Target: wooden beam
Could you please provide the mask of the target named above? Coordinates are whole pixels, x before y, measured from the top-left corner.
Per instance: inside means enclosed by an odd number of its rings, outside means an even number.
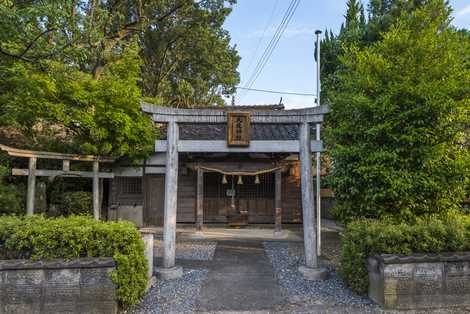
[[[282,234],[282,170],[280,169],[275,172],[275,230],[273,234],[278,235]]]
[[[204,173],[203,169],[199,168],[197,170],[197,189],[196,210],[196,230],[200,232],[202,231],[203,225],[203,210],[204,188]]]
[[[114,171],[113,172],[115,177],[142,177],[143,175],[143,169],[141,168],[129,167],[117,167],[112,170]],[[154,166],[150,165],[146,165],[145,168],[145,173],[146,175],[155,174],[165,174],[165,165],[160,165]]]
[[[35,172],[35,176],[44,177],[55,177],[59,176],[70,177],[80,177],[93,178],[93,172],[79,171],[74,171],[52,170],[41,170],[37,169]],[[30,171],[28,169],[24,169],[12,168],[12,176],[29,176]],[[99,178],[105,178],[110,179],[114,178],[114,173],[102,172],[98,173]]]
[[[324,120],[323,115],[276,115],[272,116],[266,115],[253,115],[251,118],[251,123],[271,123],[288,124],[305,123],[303,122],[312,123],[322,123]],[[152,117],[153,121],[159,123],[167,123],[171,122],[182,123],[227,123],[227,119],[226,115],[210,115],[206,116],[182,115],[175,115],[153,114]]]
[[[67,172],[70,171],[70,160],[63,160],[63,168],[62,166],[63,171]]]
[[[20,157],[24,157],[28,158],[33,157],[40,159],[53,159],[66,160],[89,161],[93,161],[97,160],[101,162],[114,162],[116,159],[105,157],[95,156],[91,155],[87,155],[67,154],[51,152],[37,151],[18,149],[14,148],[4,145],[0,144],[0,150],[6,151],[10,156]]]
[[[239,152],[244,153],[299,153],[299,142],[295,140],[275,141],[251,141],[250,146],[248,147],[228,147],[226,141],[222,140],[215,140],[211,141],[207,140],[180,140],[178,143],[178,151],[183,153],[188,152],[214,153],[216,152],[220,153],[224,152],[229,153],[235,153]],[[167,152],[167,140],[157,140],[155,143],[155,152]],[[311,141],[311,151],[315,152],[324,150],[322,141]]]
[[[28,178],[27,185],[27,190],[26,211],[27,215],[33,215],[34,213],[35,191],[36,179],[36,175],[37,161],[36,157],[30,157],[29,160]]]
[[[93,165],[93,213],[95,220],[99,220],[100,218],[99,193],[99,162],[94,160]]]
[[[227,113],[237,111],[236,107],[219,109],[214,108],[192,109],[175,108],[160,106],[142,102],[141,107],[143,111],[152,115],[154,122],[178,122],[201,123],[227,123]],[[324,106],[300,109],[286,110],[252,110],[251,123],[302,123],[306,122],[313,123],[318,123],[323,121],[323,115],[329,113],[329,108]]]

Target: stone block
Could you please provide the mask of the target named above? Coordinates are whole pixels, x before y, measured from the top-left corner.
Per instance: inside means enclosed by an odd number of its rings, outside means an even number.
[[[112,301],[104,301],[96,300],[93,302],[81,302],[77,304],[77,313],[96,314],[114,314],[118,312],[118,307],[116,302]]]
[[[80,300],[94,300],[109,301],[113,301],[115,297],[115,288],[113,283],[110,277],[110,273],[114,270],[111,268],[90,268],[86,269],[81,269],[80,284]]]
[[[51,303],[53,304],[58,303],[66,304],[70,303],[74,306],[74,300],[80,297],[80,269],[49,269],[45,271],[45,281],[43,285],[43,295],[44,303]]]
[[[402,256],[383,254],[368,259],[369,284],[369,297],[387,309],[406,310],[416,310],[470,306],[470,253],[465,252],[457,254],[417,254],[410,256]]]
[[[85,258],[71,261],[56,260],[45,262],[41,261],[37,262],[26,260],[18,260],[0,261],[0,314],[47,313],[117,313],[117,304],[115,300],[115,288],[109,275],[115,268],[114,261],[110,258]]]
[[[154,268],[154,235],[155,231],[153,229],[147,228],[144,228],[140,229],[142,239],[144,243],[144,253],[147,261],[148,269],[148,273],[147,275],[149,279],[153,276]]]
[[[40,305],[40,300],[42,297],[42,284],[45,278],[44,270],[38,269],[27,269],[25,270],[15,270],[9,271],[4,274],[4,284],[3,282],[4,296],[2,302],[5,306],[14,305],[28,304],[32,307],[29,309],[33,312],[36,307],[39,309]]]

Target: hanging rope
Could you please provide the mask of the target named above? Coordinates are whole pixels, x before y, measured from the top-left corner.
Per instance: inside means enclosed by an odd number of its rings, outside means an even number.
[[[224,175],[235,176],[253,176],[260,175],[273,172],[279,170],[284,168],[281,166],[275,166],[271,168],[266,168],[258,170],[250,171],[233,171],[210,167],[204,166],[197,166],[196,169],[202,169],[209,172],[216,172]]]

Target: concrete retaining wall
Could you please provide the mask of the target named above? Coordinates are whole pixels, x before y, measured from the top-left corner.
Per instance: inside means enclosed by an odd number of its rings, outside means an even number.
[[[368,259],[369,281],[369,297],[387,309],[421,309],[457,307],[470,305],[470,252],[450,254],[417,254],[405,257],[396,255],[382,254]]]
[[[108,220],[113,221],[120,221],[122,220],[132,222],[135,226],[139,228],[143,226],[143,205],[139,205],[131,206],[123,205],[113,207],[108,210]]]
[[[117,304],[115,300],[115,288],[110,277],[110,272],[115,269],[115,264],[112,258],[84,258],[70,261],[56,260],[45,262],[35,262],[28,260],[0,260],[0,314],[21,313],[117,313]]]

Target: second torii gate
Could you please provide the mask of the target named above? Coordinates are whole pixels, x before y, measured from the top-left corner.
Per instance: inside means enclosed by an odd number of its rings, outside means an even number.
[[[115,174],[108,172],[99,172],[99,163],[108,162],[114,162],[115,159],[89,155],[68,154],[49,152],[26,150],[13,148],[5,145],[0,144],[0,150],[6,151],[9,156],[27,158],[29,159],[28,169],[22,169],[12,168],[12,175],[17,176],[28,176],[26,207],[26,214],[30,215],[34,214],[34,208],[36,177],[41,176],[47,177],[68,176],[85,177],[93,179],[93,214],[95,219],[99,221],[100,215],[100,208],[99,201],[100,187],[99,180],[106,178],[113,179]],[[55,170],[37,169],[37,159],[43,159],[62,160],[62,170]],[[93,163],[93,171],[70,171],[70,161],[81,161]]]

